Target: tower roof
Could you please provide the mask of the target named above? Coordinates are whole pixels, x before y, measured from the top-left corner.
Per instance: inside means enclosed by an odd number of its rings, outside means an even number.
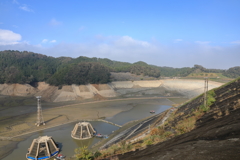
[[[37,138],[36,137],[36,141],[39,143],[47,141],[53,138],[50,136],[41,136]]]
[[[82,126],[91,125],[89,122],[80,122],[76,124],[78,124],[78,126],[84,125]]]

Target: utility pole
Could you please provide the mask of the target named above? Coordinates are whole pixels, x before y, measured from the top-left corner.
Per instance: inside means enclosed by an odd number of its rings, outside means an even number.
[[[204,107],[207,107],[207,99],[208,85],[208,77],[203,78],[205,79],[204,92]]]
[[[37,97],[37,123],[36,121],[35,125],[40,126],[41,125],[45,125],[43,118],[41,104],[41,96],[37,96],[36,99]]]

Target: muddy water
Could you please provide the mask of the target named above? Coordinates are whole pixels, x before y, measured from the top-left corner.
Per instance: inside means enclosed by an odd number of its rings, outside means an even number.
[[[35,133],[30,136],[23,141],[20,142],[17,147],[11,154],[4,158],[2,159],[5,160],[26,160],[26,154],[27,150],[32,142],[33,139],[45,135],[52,136],[56,142],[60,145],[62,151],[61,152],[68,157],[74,155],[74,149],[80,147],[84,146],[89,146],[89,147],[101,140],[102,139],[96,138],[92,138],[88,140],[79,141],[77,140],[72,139],[70,134],[75,124],[76,123],[71,123],[62,126],[53,128],[38,132]],[[107,117],[106,120],[113,122],[117,124],[122,125],[130,121],[140,119],[147,117],[152,115],[148,112],[151,110],[155,110],[157,114],[158,113],[162,112],[170,107],[170,106],[165,105],[149,104],[146,103],[142,104],[138,104],[134,103],[133,105],[132,103],[132,109],[120,113],[112,117]],[[91,123],[96,130],[100,133],[108,135],[112,133],[114,131],[118,129],[118,127],[102,122],[91,122]]]

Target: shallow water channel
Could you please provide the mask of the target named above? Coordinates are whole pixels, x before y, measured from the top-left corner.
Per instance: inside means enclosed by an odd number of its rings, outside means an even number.
[[[94,138],[96,137],[86,140],[76,140],[71,137],[71,132],[76,122],[75,122],[52,128],[37,132],[31,135],[26,139],[18,143],[17,148],[13,150],[13,152],[9,155],[6,157],[2,159],[5,160],[26,160],[26,153],[31,144],[33,139],[38,137],[41,136],[47,135],[48,136],[52,136],[55,141],[60,144],[61,150],[63,150],[60,152],[69,157],[74,155],[74,149],[85,145],[90,147],[102,139],[98,138]],[[130,110],[124,111],[112,117],[107,117],[106,120],[110,121],[117,124],[122,125],[130,121],[134,120],[143,119],[143,118],[151,116],[152,115],[148,112],[151,110],[155,110],[156,114],[164,111],[169,108],[171,107],[166,105],[148,104],[136,104]],[[110,134],[114,131],[118,129],[118,127],[102,122],[90,122],[92,125],[97,131],[97,132],[105,135],[109,135]]]

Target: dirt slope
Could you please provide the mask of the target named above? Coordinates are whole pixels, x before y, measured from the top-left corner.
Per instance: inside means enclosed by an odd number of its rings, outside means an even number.
[[[223,118],[214,121],[210,121],[201,124],[198,128],[191,132],[181,135],[169,140],[159,144],[151,146],[143,150],[128,153],[119,156],[119,159],[128,160],[146,160],[150,159],[169,160],[175,159],[182,160],[201,160],[205,159],[206,160],[210,159],[215,160],[239,160],[240,158],[240,109],[238,109],[233,113]]]
[[[148,95],[155,94],[161,96],[167,96],[165,95],[172,96],[169,92],[175,92],[188,97],[192,97],[201,94],[203,91],[204,80],[151,80],[147,81],[146,80],[142,81],[118,81],[106,84],[99,84],[77,85],[67,85],[59,87],[55,86],[51,86],[43,82],[36,83],[35,86],[33,86],[26,84],[0,84],[0,94],[4,95],[19,96],[42,96],[42,99],[46,101],[56,102],[65,101],[77,100],[94,98],[96,95],[100,95],[102,97],[106,98],[110,98],[114,97],[121,96],[128,94],[132,97],[132,95],[128,93],[134,93],[133,96],[136,93],[141,96],[142,95]],[[221,85],[221,83],[209,82],[209,88],[213,88],[217,87]],[[152,91],[149,89],[156,89],[156,88],[160,90],[156,91]]]
[[[230,84],[215,90],[216,95],[215,96],[216,101],[210,107],[210,111],[205,114],[198,120],[196,124],[196,128],[190,132],[177,136],[171,139],[158,144],[149,146],[145,149],[127,153],[123,155],[118,155],[119,160],[144,160],[149,159],[170,160],[174,159],[183,160],[211,160],[240,160],[240,79],[239,79]],[[176,120],[172,125],[187,115],[202,103],[202,96],[201,96],[194,100],[190,103],[185,105],[178,109],[177,113],[183,113]]]

